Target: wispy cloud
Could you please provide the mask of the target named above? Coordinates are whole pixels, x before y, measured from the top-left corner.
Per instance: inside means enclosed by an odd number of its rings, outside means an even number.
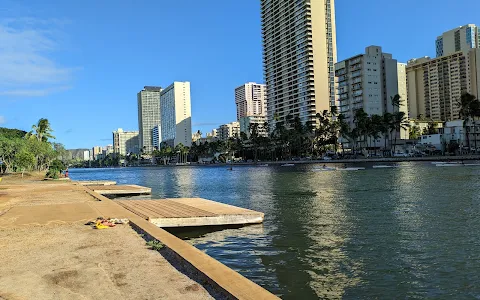
[[[57,20],[43,20],[32,18],[5,18],[0,23],[0,96],[39,97],[68,89],[72,78],[72,74],[75,69],[61,66],[52,58],[52,53],[59,50],[61,47],[62,34],[60,30],[61,26],[61,21]]]
[[[9,90],[1,91],[0,89],[0,96],[9,96],[30,97],[38,97],[45,96],[50,94],[67,90],[71,89],[71,86],[60,86],[56,87],[41,89],[29,89],[31,90],[25,89],[26,90],[18,89]]]
[[[0,125],[6,123],[6,120],[4,116],[0,116]]]

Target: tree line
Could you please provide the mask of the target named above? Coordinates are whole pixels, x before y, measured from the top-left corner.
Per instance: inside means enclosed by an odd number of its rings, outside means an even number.
[[[48,119],[41,118],[33,127],[31,131],[27,132],[15,129],[0,128],[0,169],[3,174],[10,172],[21,172],[23,177],[23,172],[36,171],[42,172],[48,170],[52,164],[55,168],[50,171],[50,176],[54,177],[58,177],[58,173],[64,168],[63,164],[58,158],[65,154],[66,151],[62,144],[51,142],[55,138],[52,134],[53,131]]]

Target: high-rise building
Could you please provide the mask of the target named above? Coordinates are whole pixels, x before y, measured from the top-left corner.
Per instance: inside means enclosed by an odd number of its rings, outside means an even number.
[[[480,47],[480,34],[479,27],[473,24],[469,24],[467,25],[461,26],[451,30],[444,33],[436,39],[436,56],[439,57],[452,54],[459,51],[467,51],[471,49]]]
[[[174,147],[181,143],[185,146],[190,147],[192,143],[191,105],[190,88],[190,82],[175,82],[161,92],[161,142],[164,142]]]
[[[297,1],[287,0],[261,0],[262,20],[264,73],[267,89],[267,110],[270,127],[273,131],[276,123],[283,123],[288,114],[294,117],[299,116],[303,123],[315,123],[316,113],[328,110],[335,104],[335,80],[334,65],[337,59],[336,48],[336,33],[334,0]]]
[[[201,139],[202,139],[202,135],[200,131],[198,131],[192,134],[192,142],[196,142]]]
[[[127,154],[132,153],[139,154],[139,131],[124,131],[121,127],[119,129],[113,132],[113,149],[114,153],[124,156],[129,155]]]
[[[220,140],[225,141],[229,139],[229,138],[238,137],[240,136],[240,126],[239,122],[230,122],[232,123],[225,124],[220,126],[217,130],[217,136]]]
[[[407,105],[405,65],[397,62],[390,54],[382,52],[382,48],[378,46],[371,46],[366,48],[365,54],[358,55],[337,63],[335,67],[338,80],[338,94],[339,112],[343,114],[348,122],[353,125],[355,110],[362,109],[369,115],[382,115],[387,112],[392,113],[399,111],[408,112]],[[398,108],[392,105],[392,98],[399,93],[403,103]]]
[[[266,116],[267,109],[266,94],[266,85],[251,82],[243,85],[235,89],[235,100],[237,111],[237,120],[240,120],[240,118],[248,116]]]
[[[217,134],[218,130],[217,129],[213,129],[212,131],[206,134],[207,138],[214,138],[218,137],[218,132]]]
[[[442,121],[449,121],[459,119],[459,107],[458,102],[462,94],[469,93],[478,97],[480,94],[480,48],[457,52],[432,59],[428,57],[413,59],[408,62],[406,70],[407,80],[408,106],[410,117],[415,119],[421,116],[435,120]]]
[[[257,124],[257,131],[259,136],[263,136],[265,137],[269,135],[267,130],[269,129],[264,126],[267,121],[267,117],[265,116],[260,116],[256,115],[258,116],[248,116],[240,118],[239,122],[240,126],[240,132],[244,132],[249,139],[251,132],[251,125],[256,124]]]
[[[83,161],[89,161],[90,159],[90,151],[88,150],[84,150],[83,155]]]
[[[91,159],[95,160],[100,159],[102,156],[103,150],[101,146],[95,146],[92,148],[92,152],[93,158]]]
[[[154,127],[152,131],[152,135],[153,145],[154,149],[159,149],[162,141],[161,134],[161,125],[158,125]]]
[[[153,151],[153,146],[152,131],[154,127],[160,124],[160,94],[163,88],[159,87],[149,86],[145,86],[144,89],[137,94],[138,112],[139,134],[139,147],[142,152],[149,153]]]

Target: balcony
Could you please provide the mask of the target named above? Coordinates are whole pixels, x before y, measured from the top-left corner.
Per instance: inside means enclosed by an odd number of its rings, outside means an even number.
[[[339,88],[337,92],[337,95],[339,95],[343,94],[348,93],[348,87],[344,86],[344,87]]]
[[[358,90],[353,93],[353,94],[355,97],[363,95],[363,91],[362,90]]]
[[[352,86],[352,90],[354,91],[361,90],[362,88],[362,84],[356,84]]]
[[[362,72],[360,71],[355,71],[357,72],[353,72],[351,76],[353,77],[351,78],[355,78],[358,77],[362,75]]]
[[[361,58],[357,58],[355,59],[354,59],[350,61],[349,60],[350,65],[354,65],[359,63],[361,62]]]

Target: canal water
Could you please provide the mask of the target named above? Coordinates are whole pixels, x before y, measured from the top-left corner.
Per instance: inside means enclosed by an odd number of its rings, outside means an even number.
[[[74,169],[69,172],[73,180],[115,180],[119,184],[136,184],[152,187],[152,198],[179,197],[200,197],[264,212],[265,224],[217,231],[182,232],[177,234],[208,254],[284,299],[424,299],[480,299],[480,167],[439,167],[426,163],[401,163],[398,169],[373,169],[372,164],[354,165],[367,168],[361,171],[314,172],[321,165],[305,165],[290,167],[262,167],[248,166],[234,167],[232,171],[220,166],[161,168]]]

